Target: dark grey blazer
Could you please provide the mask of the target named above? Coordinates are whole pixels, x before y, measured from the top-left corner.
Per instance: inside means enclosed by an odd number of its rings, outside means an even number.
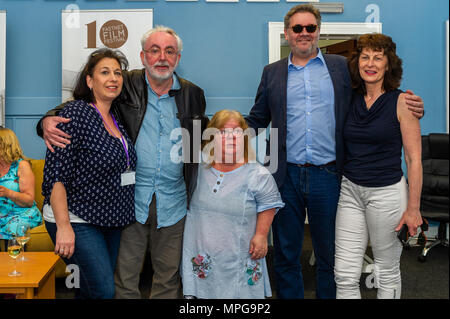
[[[256,130],[259,128],[266,128],[271,121],[271,128],[278,128],[278,169],[273,175],[279,187],[282,185],[286,174],[286,142],[287,126],[286,111],[287,89],[288,67],[288,58],[286,58],[268,65],[264,69],[255,99],[255,103],[246,119],[249,126]],[[348,70],[346,57],[341,56],[324,54],[324,58],[334,87],[335,103],[336,135],[336,160],[339,173],[341,173],[344,162],[344,154],[343,129],[350,106],[352,94],[350,76]],[[267,145],[266,155],[270,155],[269,142]]]

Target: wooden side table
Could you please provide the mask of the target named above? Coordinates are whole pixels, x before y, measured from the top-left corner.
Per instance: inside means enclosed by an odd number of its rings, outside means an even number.
[[[0,252],[0,293],[17,294],[18,299],[55,299],[55,265],[60,257],[51,252],[25,252],[24,255],[28,260],[23,262],[20,260],[15,261],[5,252]],[[15,268],[23,274],[14,278],[7,275]]]

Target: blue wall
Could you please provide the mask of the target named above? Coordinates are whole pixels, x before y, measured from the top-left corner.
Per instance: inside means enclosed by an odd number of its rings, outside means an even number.
[[[118,0],[0,0],[0,10],[7,10],[6,125],[16,131],[27,157],[45,158],[45,145],[35,134],[34,129],[38,119],[52,106],[59,104],[61,97],[61,11],[69,4],[76,4],[81,9],[129,9],[154,8],[154,24],[169,25],[178,32],[184,41],[184,48],[178,73],[202,87],[207,97],[207,113],[211,114],[222,108],[235,108],[246,114],[252,105],[263,67],[268,62],[268,21],[282,21],[285,14],[295,3],[288,3],[282,0],[278,3],[248,3],[244,0],[237,3],[208,3],[203,0],[196,2],[167,2],[163,0],[140,2]],[[403,58],[404,72],[403,89],[412,89],[424,99],[427,112],[422,122],[422,133],[446,131],[445,109],[445,22],[448,18],[449,6],[448,0],[341,0],[344,4],[344,14],[323,14],[323,22],[364,22],[368,14],[364,11],[367,5],[374,3],[380,7],[380,20],[383,24],[383,32],[393,37],[397,44],[399,56]]]

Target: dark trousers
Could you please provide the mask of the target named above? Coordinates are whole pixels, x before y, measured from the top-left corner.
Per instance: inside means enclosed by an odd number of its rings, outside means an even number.
[[[114,272],[119,246],[122,227],[101,227],[86,223],[72,223],[72,227],[75,233],[75,248],[74,253],[70,259],[62,258],[67,265],[73,264],[79,266],[80,282],[80,288],[76,292],[76,298],[87,299],[113,299],[115,294],[114,285]],[[55,223],[45,222],[47,230],[53,242],[55,243],[57,227]]]
[[[277,298],[288,299],[304,299],[304,289],[301,263],[300,258],[302,251],[305,218],[307,212],[314,252],[316,259],[316,297],[323,299],[334,299],[336,295],[336,288],[334,277],[335,229],[335,219],[340,190],[340,182],[335,165],[303,167],[288,163],[286,179],[280,189],[281,196],[286,206],[276,214],[272,227],[274,239],[274,266],[277,290]]]

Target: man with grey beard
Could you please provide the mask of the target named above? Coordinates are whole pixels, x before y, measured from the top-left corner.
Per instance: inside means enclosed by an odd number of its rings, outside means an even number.
[[[140,55],[144,70],[123,71],[123,88],[120,96],[113,102],[112,111],[122,122],[136,148],[138,160],[136,171],[135,200],[135,208],[136,222],[123,229],[115,274],[116,298],[141,298],[139,287],[139,279],[146,254],[149,251],[153,275],[150,298],[181,298],[182,294],[179,270],[185,216],[197,177],[197,163],[193,163],[192,157],[199,152],[201,146],[192,144],[194,127],[199,131],[205,129],[208,119],[205,115],[206,104],[203,89],[180,77],[174,72],[181,58],[182,39],[169,27],[158,26],[144,34],[141,40],[142,49]],[[57,127],[57,123],[70,121],[54,115],[65,106],[61,105],[49,112],[38,124],[37,129],[39,135],[43,137],[47,146],[52,150],[52,146],[65,147],[70,141],[70,137]],[[171,131],[182,128],[188,130],[190,138],[182,140],[183,154],[190,154],[190,158],[185,159],[184,163],[171,161],[170,152],[174,145],[182,141],[171,139]]]

